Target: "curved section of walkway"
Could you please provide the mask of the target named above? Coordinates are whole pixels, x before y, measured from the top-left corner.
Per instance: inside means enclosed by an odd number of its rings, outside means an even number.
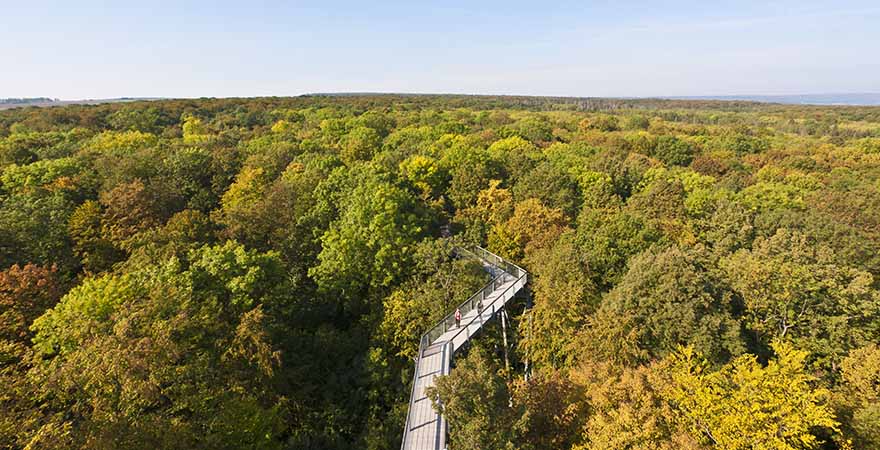
[[[473,251],[461,249],[457,252],[463,257],[478,258],[486,271],[492,275],[492,280],[483,288],[458,307],[462,314],[460,326],[456,326],[453,311],[423,335],[420,342],[419,354],[416,361],[408,412],[401,449],[406,450],[445,450],[447,427],[444,418],[433,409],[430,399],[426,396],[426,390],[433,385],[435,377],[449,374],[453,355],[460,348],[473,336],[524,287],[527,281],[527,274],[524,270],[477,246]]]

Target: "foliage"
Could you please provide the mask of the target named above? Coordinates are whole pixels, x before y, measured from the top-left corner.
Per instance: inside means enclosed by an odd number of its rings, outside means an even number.
[[[46,358],[32,375],[55,397],[52,403],[71,412],[63,417],[56,417],[39,432],[54,438],[61,429],[77,430],[69,438],[78,445],[105,448],[202,442],[239,448],[278,448],[278,441],[272,437],[280,429],[283,400],[266,392],[263,384],[272,379],[278,364],[278,353],[271,340],[271,320],[285,303],[284,274],[275,255],[249,252],[234,243],[194,250],[189,256],[188,268],[174,258],[122,276],[105,276],[73,289],[61,302],[34,323],[36,347]],[[37,436],[34,446],[48,437]],[[174,425],[186,416],[186,425]]]
[[[519,179],[525,175],[536,166],[536,161],[540,156],[537,147],[530,142],[518,136],[515,136],[499,140],[493,143],[488,149],[489,155],[496,161],[502,162],[507,169],[508,176],[514,181]]]
[[[530,283],[508,306],[507,343],[494,320],[461,353],[440,397],[449,411],[453,445],[486,448],[825,448],[829,450],[878,447],[877,350],[880,334],[880,109],[868,107],[806,106],[687,100],[408,95],[311,95],[285,98],[187,99],[0,110],[0,448],[189,448],[384,449],[398,447],[419,336],[487,281],[480,263],[454,256],[455,246],[483,245],[527,269]],[[675,353],[679,345],[689,346],[700,358]]]
[[[666,365],[661,363],[631,368],[617,365],[612,362],[593,360],[582,363],[572,371],[571,378],[584,394],[581,400],[590,411],[582,429],[583,443],[572,448],[580,450],[623,448],[646,450],[698,449],[703,448],[679,423],[676,412],[665,398],[664,394],[669,385]]]
[[[514,435],[513,441],[517,443],[519,448],[528,449],[569,448],[580,440],[580,430],[586,411],[585,405],[579,400],[582,393],[579,386],[560,373],[534,377],[528,380],[515,382],[513,386],[513,412],[515,419],[512,429]]]
[[[436,160],[427,156],[419,155],[414,155],[400,163],[400,170],[406,179],[426,197],[436,196],[443,192],[445,178],[444,174],[440,169]]]
[[[791,339],[798,347],[806,350],[821,363],[830,364],[837,363],[850,351],[880,338],[878,327],[879,307],[877,292],[872,289],[873,277],[868,273],[835,264],[827,248],[810,243],[804,235],[781,229],[769,239],[758,239],[751,250],[740,250],[729,259],[726,266],[734,288],[742,296],[746,309],[746,325],[763,343],[778,338]]]
[[[61,158],[52,160],[42,160],[24,166],[12,165],[5,168],[0,176],[0,180],[4,189],[9,192],[19,192],[27,188],[42,187],[54,183],[59,184],[62,178],[70,179],[80,172],[79,161],[73,158]]]
[[[112,241],[104,236],[104,229],[102,228],[103,210],[100,204],[93,200],[88,200],[77,207],[71,215],[68,224],[68,232],[73,244],[73,250],[81,262],[85,271],[95,273],[105,271],[122,258],[120,250],[115,247]]]
[[[487,282],[484,270],[473,260],[451,259],[452,252],[451,243],[440,241],[426,241],[417,245],[414,249],[415,256],[414,261],[420,270],[383,300],[383,316],[379,331],[388,344],[389,348],[394,350],[398,356],[410,359],[417,355],[420,335],[439,322],[456,306],[468,299],[471,294],[478,291]]]
[[[520,346],[527,358],[540,367],[560,367],[571,358],[571,343],[598,302],[598,292],[591,280],[586,255],[574,244],[572,233],[565,233],[551,248],[541,249],[533,258],[532,270],[534,275],[533,292],[535,304],[528,319],[520,323],[524,339],[520,341]]]
[[[131,240],[139,233],[161,225],[171,214],[175,207],[168,204],[171,199],[163,198],[164,192],[159,191],[157,186],[147,186],[141,180],[137,179],[130,183],[122,184],[109,191],[103,192],[100,197],[100,201],[104,209],[102,220],[103,234],[119,248],[126,248],[130,247]]]
[[[689,344],[714,362],[723,362],[743,352],[745,348],[740,336],[740,323],[736,315],[736,296],[718,275],[707,268],[709,261],[696,249],[683,249],[675,246],[661,250],[650,250],[633,258],[626,274],[603,301],[601,307],[609,310],[609,316],[622,318],[602,325],[611,328],[621,327],[615,334],[633,333],[639,348],[649,357],[660,357],[673,351],[680,345]]]
[[[57,269],[30,265],[23,266],[14,265],[0,273],[0,348],[0,367],[4,368],[24,357],[28,343],[32,335],[29,329],[30,324],[46,310],[55,305],[63,293],[63,287],[58,277]]]
[[[543,162],[519,180],[513,188],[515,198],[522,201],[531,198],[539,199],[544,204],[552,208],[561,210],[568,218],[573,217],[577,214],[581,202],[576,183],[563,171],[549,163]]]
[[[528,254],[549,246],[566,229],[566,222],[561,210],[546,207],[537,199],[527,199],[515,205],[513,213],[507,221],[496,225],[492,228],[489,238],[490,248],[509,258],[516,260],[522,259]]]
[[[75,206],[63,193],[38,189],[14,194],[0,200],[0,267],[7,267],[14,264],[36,263],[42,265],[57,265],[61,271],[75,270],[75,263],[66,229],[64,228]]]
[[[31,368],[32,354],[29,343],[33,335],[29,329],[31,322],[53,306],[64,293],[64,287],[56,269],[30,265],[22,266],[14,265],[0,273],[0,382],[4,387],[0,394],[0,441],[7,447],[20,447],[35,431],[41,418],[40,405],[34,398],[39,389],[26,379],[27,371]]]
[[[592,270],[593,281],[604,291],[617,284],[626,271],[626,266],[629,258],[640,253],[661,240],[662,235],[658,229],[650,223],[625,211],[619,211],[608,214],[604,211],[585,208],[578,220],[577,235],[579,246],[588,256],[588,263]]]
[[[509,393],[507,386],[497,374],[500,369],[485,353],[478,348],[471,351],[467,357],[457,362],[456,370],[449,375],[435,380],[435,387],[429,389],[427,393],[435,408],[443,414],[448,422],[451,434],[450,447],[475,450],[490,448],[505,448],[509,439],[509,424],[513,415],[507,408]]]
[[[375,129],[361,126],[353,129],[347,134],[343,140],[340,155],[341,159],[350,165],[356,161],[363,161],[370,160],[378,149],[381,143],[381,138],[379,134]]]
[[[309,271],[321,287],[352,296],[366,289],[388,287],[402,280],[410,269],[411,254],[410,248],[424,233],[429,222],[418,215],[417,207],[406,192],[395,186],[379,180],[374,180],[354,189],[346,200],[342,214],[322,236],[322,251],[318,256],[320,263]]]
[[[684,140],[674,136],[662,136],[658,138],[656,145],[652,150],[650,155],[662,161],[668,165],[675,165],[686,166],[690,164],[694,157],[697,151],[692,144]]]
[[[671,370],[672,384],[667,394],[691,430],[703,440],[719,448],[730,449],[768,448],[781,449],[802,449],[817,448],[821,443],[811,431],[818,426],[833,430],[839,427],[827,403],[828,391],[814,387],[815,378],[806,371],[805,364],[807,352],[796,350],[787,344],[778,342],[772,345],[777,356],[763,368],[753,356],[745,355],[737,358],[714,373],[709,370],[692,349],[687,348],[674,356]]]
[[[839,389],[835,394],[835,402],[840,413],[839,417],[847,419],[844,423],[845,435],[852,438],[856,448],[870,448],[880,446],[880,348],[875,344],[870,344],[864,347],[853,350],[841,363],[841,374],[842,382]]]

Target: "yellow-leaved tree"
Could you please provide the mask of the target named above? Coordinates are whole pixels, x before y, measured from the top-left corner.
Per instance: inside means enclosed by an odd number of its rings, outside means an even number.
[[[832,410],[827,403],[829,391],[815,386],[817,380],[805,370],[805,361],[809,353],[794,349],[788,342],[776,341],[771,345],[777,356],[763,367],[753,355],[740,356],[716,371],[711,371],[709,365],[690,348],[684,348],[672,357],[671,372],[672,382],[664,394],[679,412],[682,419],[692,432],[705,442],[720,450],[756,449],[789,450],[818,448],[821,442],[812,431],[823,428],[835,432],[839,429]]]

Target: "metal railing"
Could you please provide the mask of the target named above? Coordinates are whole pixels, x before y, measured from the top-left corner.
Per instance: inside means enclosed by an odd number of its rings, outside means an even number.
[[[472,250],[461,248],[457,249],[458,252],[465,254],[474,258],[483,260],[504,271],[518,278],[526,273],[522,268],[505,260],[499,256],[481,247],[477,246]]]
[[[525,283],[527,274],[523,271],[521,275],[517,277],[514,283],[512,283],[505,289],[497,295],[496,299],[502,298],[512,289],[520,289]],[[468,323],[461,326],[458,332],[448,339],[449,342],[453,342],[463,331],[468,330],[473,323],[478,320],[482,320],[482,311],[479,311]],[[493,308],[490,316],[495,314],[496,310],[494,310],[494,303],[490,306]],[[452,355],[451,354],[447,356],[451,359]],[[507,276],[506,272],[502,277]]]
[[[455,323],[455,311],[458,310],[464,316],[476,308],[480,308],[488,296],[511,278],[518,279],[527,274],[523,269],[480,247],[474,247],[473,251],[462,248],[456,249],[457,253],[487,262],[503,272],[491,280],[482,288],[454,309],[423,335],[420,347],[423,342],[426,347],[430,345],[440,336],[447,332]]]
[[[474,309],[478,309],[477,313],[468,323],[458,327],[459,331],[448,341],[450,342],[477,320],[482,320],[482,309],[485,305],[485,300],[511,278],[516,280],[495,298],[503,297],[511,289],[519,285],[520,289],[526,282],[527,272],[518,266],[506,261],[502,258],[476,245],[473,250],[457,248],[456,252],[462,255],[482,260],[501,270],[501,274],[494,277],[486,285],[471,296],[421,336],[416,360],[411,389],[410,404],[411,406],[419,377],[419,367],[424,350],[433,344],[435,340],[444,334],[455,325],[455,311],[458,310],[463,317]],[[410,422],[410,411],[407,411],[404,434],[400,449],[405,448]],[[451,362],[453,350],[450,350],[446,356],[445,367]],[[496,312],[493,307],[492,315]]]

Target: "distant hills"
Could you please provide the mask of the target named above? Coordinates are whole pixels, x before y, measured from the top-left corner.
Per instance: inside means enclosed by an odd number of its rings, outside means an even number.
[[[618,99],[648,99],[683,100],[736,101],[786,104],[823,105],[880,106],[880,93],[840,93],[836,94],[809,94],[787,95],[732,95],[710,96],[667,96],[645,97],[618,97]],[[130,97],[103,99],[65,100],[47,97],[36,97],[32,98],[0,98],[0,110],[30,106],[43,107],[70,105],[82,105],[139,101],[159,100],[164,98]],[[424,95],[428,96],[436,94],[403,94],[359,92],[333,92],[331,93],[318,93],[306,94],[302,96],[365,96],[388,95]],[[576,99],[580,97],[559,97]]]
[[[128,102],[146,100],[156,100],[156,98],[131,98],[127,97],[110,99],[63,100],[55,98],[43,97],[36,97],[34,98],[0,98],[0,110],[7,109],[32,106],[41,107],[45,107],[69,105],[83,105],[94,104],[111,103]]]
[[[711,96],[666,96],[644,97],[553,97],[558,98],[576,99],[580,98],[601,99],[649,100],[651,99],[672,100],[736,101],[767,103],[818,105],[880,106],[880,93],[842,93],[838,94],[809,94],[787,95],[733,95]],[[345,97],[349,96],[414,95],[435,95],[433,94],[402,94],[375,92],[327,92],[309,94],[305,96],[332,96]],[[512,97],[534,97],[532,96],[524,96],[512,95]],[[500,97],[507,97],[505,94]]]
[[[661,98],[677,100],[713,100],[748,101],[770,103],[795,104],[816,105],[848,105],[871,106],[880,106],[880,93],[844,93],[840,94],[812,94],[790,95],[741,95],[719,96],[685,96],[661,97]]]
[[[60,101],[58,99],[54,99],[46,97],[39,97],[37,98],[0,98],[0,105],[26,105],[36,103],[48,103]]]

